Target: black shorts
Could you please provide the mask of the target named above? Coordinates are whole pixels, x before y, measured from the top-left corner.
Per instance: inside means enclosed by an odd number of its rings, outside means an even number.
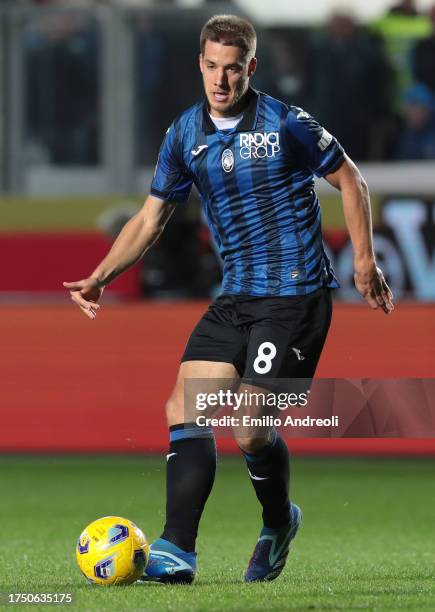
[[[331,290],[325,286],[307,295],[282,297],[259,297],[236,295],[222,295],[213,302],[193,331],[188,342],[181,361],[199,360],[232,363],[241,377],[257,381],[263,378],[313,378],[330,325],[332,313],[332,303]]]

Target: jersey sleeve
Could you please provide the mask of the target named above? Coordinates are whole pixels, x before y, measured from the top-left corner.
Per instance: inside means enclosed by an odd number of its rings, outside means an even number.
[[[297,107],[292,107],[287,116],[285,124],[285,138],[287,150],[300,161],[303,165],[307,167],[318,177],[323,177],[339,168],[344,159],[344,150],[337,140],[308,113]]]
[[[167,201],[178,202],[184,202],[188,200],[193,181],[183,161],[182,148],[178,133],[177,127],[174,122],[168,129],[161,146],[151,186],[150,193],[157,197]]]

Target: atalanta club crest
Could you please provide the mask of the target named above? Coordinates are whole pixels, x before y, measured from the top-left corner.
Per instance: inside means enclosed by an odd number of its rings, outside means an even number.
[[[221,161],[223,170],[226,172],[231,172],[234,166],[234,155],[231,149],[225,149],[222,154]]]

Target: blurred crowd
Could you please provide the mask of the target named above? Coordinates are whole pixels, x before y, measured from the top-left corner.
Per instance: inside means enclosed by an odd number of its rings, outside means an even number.
[[[259,30],[259,67],[254,82],[256,87],[292,104],[302,106],[339,139],[350,155],[358,161],[435,159],[435,4],[427,14],[418,13],[414,0],[402,0],[373,23],[361,25],[349,9],[334,12],[322,28],[277,27]],[[31,161],[45,161],[58,165],[99,163],[99,144],[101,140],[101,34],[99,24],[91,12],[75,13],[55,11],[30,18],[24,32],[26,90],[31,93],[26,98],[26,148]],[[141,11],[132,22],[135,54],[136,143],[136,160],[138,165],[153,164],[165,128],[176,114],[202,96],[201,84],[195,59],[198,49],[198,23],[180,28],[176,21],[161,23],[158,15]],[[22,5],[72,5],[62,0],[22,0]],[[89,2],[78,0],[73,6],[111,4],[104,0]]]
[[[289,36],[285,29],[276,29],[268,33],[268,47],[274,68],[269,73],[268,91],[272,91],[276,96],[306,108],[339,139],[352,157],[359,161],[411,159],[435,159],[435,4],[427,14],[418,14],[413,0],[404,0],[375,22],[364,27],[360,26],[351,12],[341,11],[332,15],[323,29],[305,32],[303,37]]]
[[[374,22],[362,25],[349,9],[334,12],[322,27],[258,27],[258,69],[253,82],[255,87],[289,103],[303,107],[340,140],[351,157],[358,161],[435,160],[435,4],[426,14],[418,13],[414,0],[402,0]],[[115,4],[125,0],[19,0],[12,2],[0,1],[0,5],[48,5],[49,10],[30,10],[22,22],[22,36],[25,113],[24,132],[26,164],[81,165],[96,166],[103,162],[101,150],[107,119],[102,101],[107,92],[107,39],[99,13],[86,8],[90,6]],[[133,53],[134,138],[136,167],[153,166],[163,135],[176,114],[203,97],[201,80],[197,65],[199,31],[204,19],[204,12],[184,14],[182,9],[167,11],[141,10],[136,8],[126,21],[130,28]],[[199,206],[178,207],[162,238],[147,258],[143,271],[144,292],[147,296],[172,297],[210,296],[219,282],[220,267],[212,248],[208,232],[198,215]],[[122,208],[111,214],[106,231],[115,236],[132,211]],[[74,10],[53,10],[53,6],[73,6]],[[173,264],[182,260],[183,268]]]

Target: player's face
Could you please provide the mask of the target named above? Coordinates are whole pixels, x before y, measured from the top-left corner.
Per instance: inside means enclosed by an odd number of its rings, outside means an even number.
[[[250,78],[256,70],[256,57],[247,62],[240,47],[233,46],[207,40],[204,47],[204,53],[200,55],[200,69],[202,73],[204,87],[211,113],[214,117],[228,117],[237,115],[240,110],[240,101],[247,90]]]

